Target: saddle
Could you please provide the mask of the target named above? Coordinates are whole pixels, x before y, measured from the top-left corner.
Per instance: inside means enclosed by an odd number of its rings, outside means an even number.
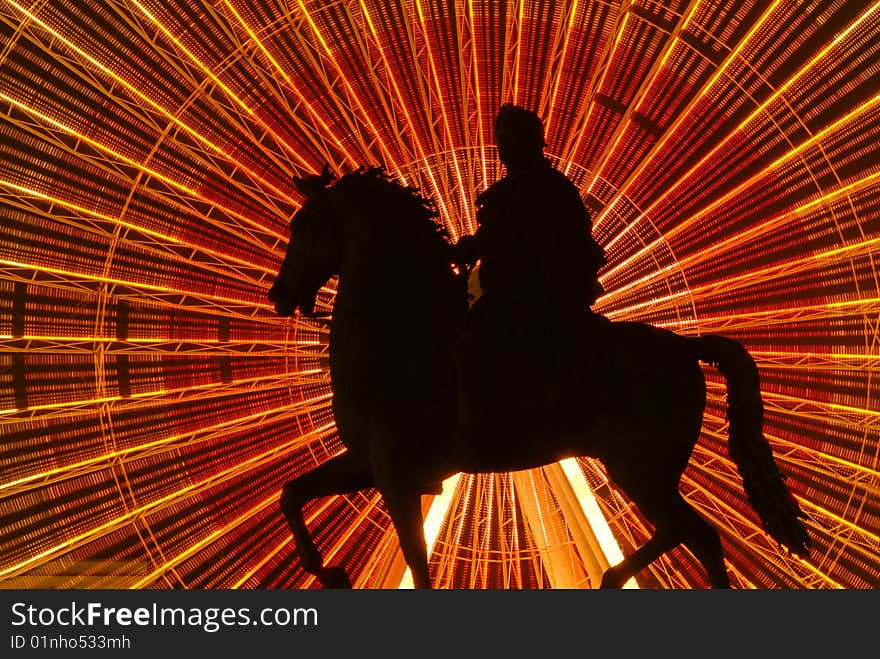
[[[459,423],[464,436],[496,437],[501,441],[513,434],[520,438],[550,431],[573,431],[583,424],[584,415],[595,402],[597,385],[594,371],[601,343],[602,318],[586,312],[566,317],[558,315],[548,318],[543,315],[486,303],[481,299],[470,311],[457,356],[459,368]]]

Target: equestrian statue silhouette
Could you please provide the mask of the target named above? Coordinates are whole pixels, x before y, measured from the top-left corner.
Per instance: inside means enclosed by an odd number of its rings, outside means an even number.
[[[295,180],[306,201],[293,217],[286,255],[268,295],[278,314],[313,316],[317,291],[334,276],[339,280],[330,323],[330,368],[333,410],[340,439],[348,450],[284,485],[279,503],[291,529],[303,569],[316,575],[325,587],[351,587],[344,568],[325,566],[303,518],[303,504],[316,498],[377,487],[389,513],[416,588],[431,588],[420,498],[455,473],[505,472],[537,467],[575,456],[594,456],[655,529],[649,541],[603,575],[601,588],[619,587],[666,552],[683,543],[703,565],[711,588],[730,588],[719,533],[681,497],[679,483],[700,433],[707,394],[701,362],[716,366],[728,383],[729,452],[742,478],[745,494],[767,534],[787,551],[806,557],[810,543],[798,504],[787,489],[763,433],[763,407],[756,364],[740,343],[721,336],[686,337],[645,324],[613,321],[589,312],[573,319],[572,340],[565,359],[567,367],[553,370],[559,381],[546,385],[559,395],[552,415],[522,404],[535,386],[510,387],[496,394],[498,399],[520,397],[473,422],[468,418],[473,387],[462,386],[472,348],[461,348],[468,334],[467,261],[438,224],[432,202],[392,179],[380,168],[363,168],[335,179],[326,168],[322,175]],[[542,314],[542,300],[532,300],[534,314]]]

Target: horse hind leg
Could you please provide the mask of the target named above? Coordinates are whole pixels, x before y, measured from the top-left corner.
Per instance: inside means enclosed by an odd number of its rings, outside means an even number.
[[[724,560],[719,532],[704,519],[678,494],[679,517],[685,529],[684,544],[698,560],[706,571],[710,587],[714,589],[727,589],[731,587]]]
[[[305,521],[302,510],[306,502],[321,497],[348,493],[369,488],[374,485],[370,466],[346,453],[330,460],[284,485],[279,503],[293,536],[297,553],[302,567],[308,572],[317,576],[324,588],[351,588],[351,583],[343,568],[324,566],[323,559],[312,538]]]
[[[680,540],[669,534],[666,529],[655,528],[655,533],[646,543],[618,564],[609,568],[604,572],[600,586],[601,589],[618,589],[623,587],[627,581],[649,565],[662,555],[679,544]]]
[[[655,527],[655,533],[649,541],[617,565],[606,570],[600,588],[620,588],[633,576],[664,554],[682,543],[691,551],[707,572],[710,587],[714,589],[730,588],[730,584],[723,558],[722,548],[718,532],[695,511],[677,491],[661,499],[654,499],[650,505],[637,505]]]

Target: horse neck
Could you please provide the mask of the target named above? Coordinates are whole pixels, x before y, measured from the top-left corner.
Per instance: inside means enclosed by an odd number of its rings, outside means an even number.
[[[450,278],[449,264],[442,262],[442,252],[429,244],[432,238],[422,225],[398,219],[394,223],[372,218],[352,217],[342,231],[344,238],[336,306],[357,311],[389,311],[402,314],[417,313],[421,316],[435,306],[434,298],[447,285]]]

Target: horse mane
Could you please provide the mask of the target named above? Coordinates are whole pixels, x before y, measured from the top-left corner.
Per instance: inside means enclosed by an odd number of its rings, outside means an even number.
[[[424,196],[418,188],[405,185],[389,174],[383,166],[363,166],[352,172],[344,175],[335,182],[328,178],[326,170],[320,177],[314,177],[315,184],[344,196],[357,207],[365,221],[375,223],[382,228],[382,238],[390,252],[400,254],[407,253],[416,259],[451,265],[456,261],[452,240],[448,232],[438,220],[439,214],[434,201]]]

